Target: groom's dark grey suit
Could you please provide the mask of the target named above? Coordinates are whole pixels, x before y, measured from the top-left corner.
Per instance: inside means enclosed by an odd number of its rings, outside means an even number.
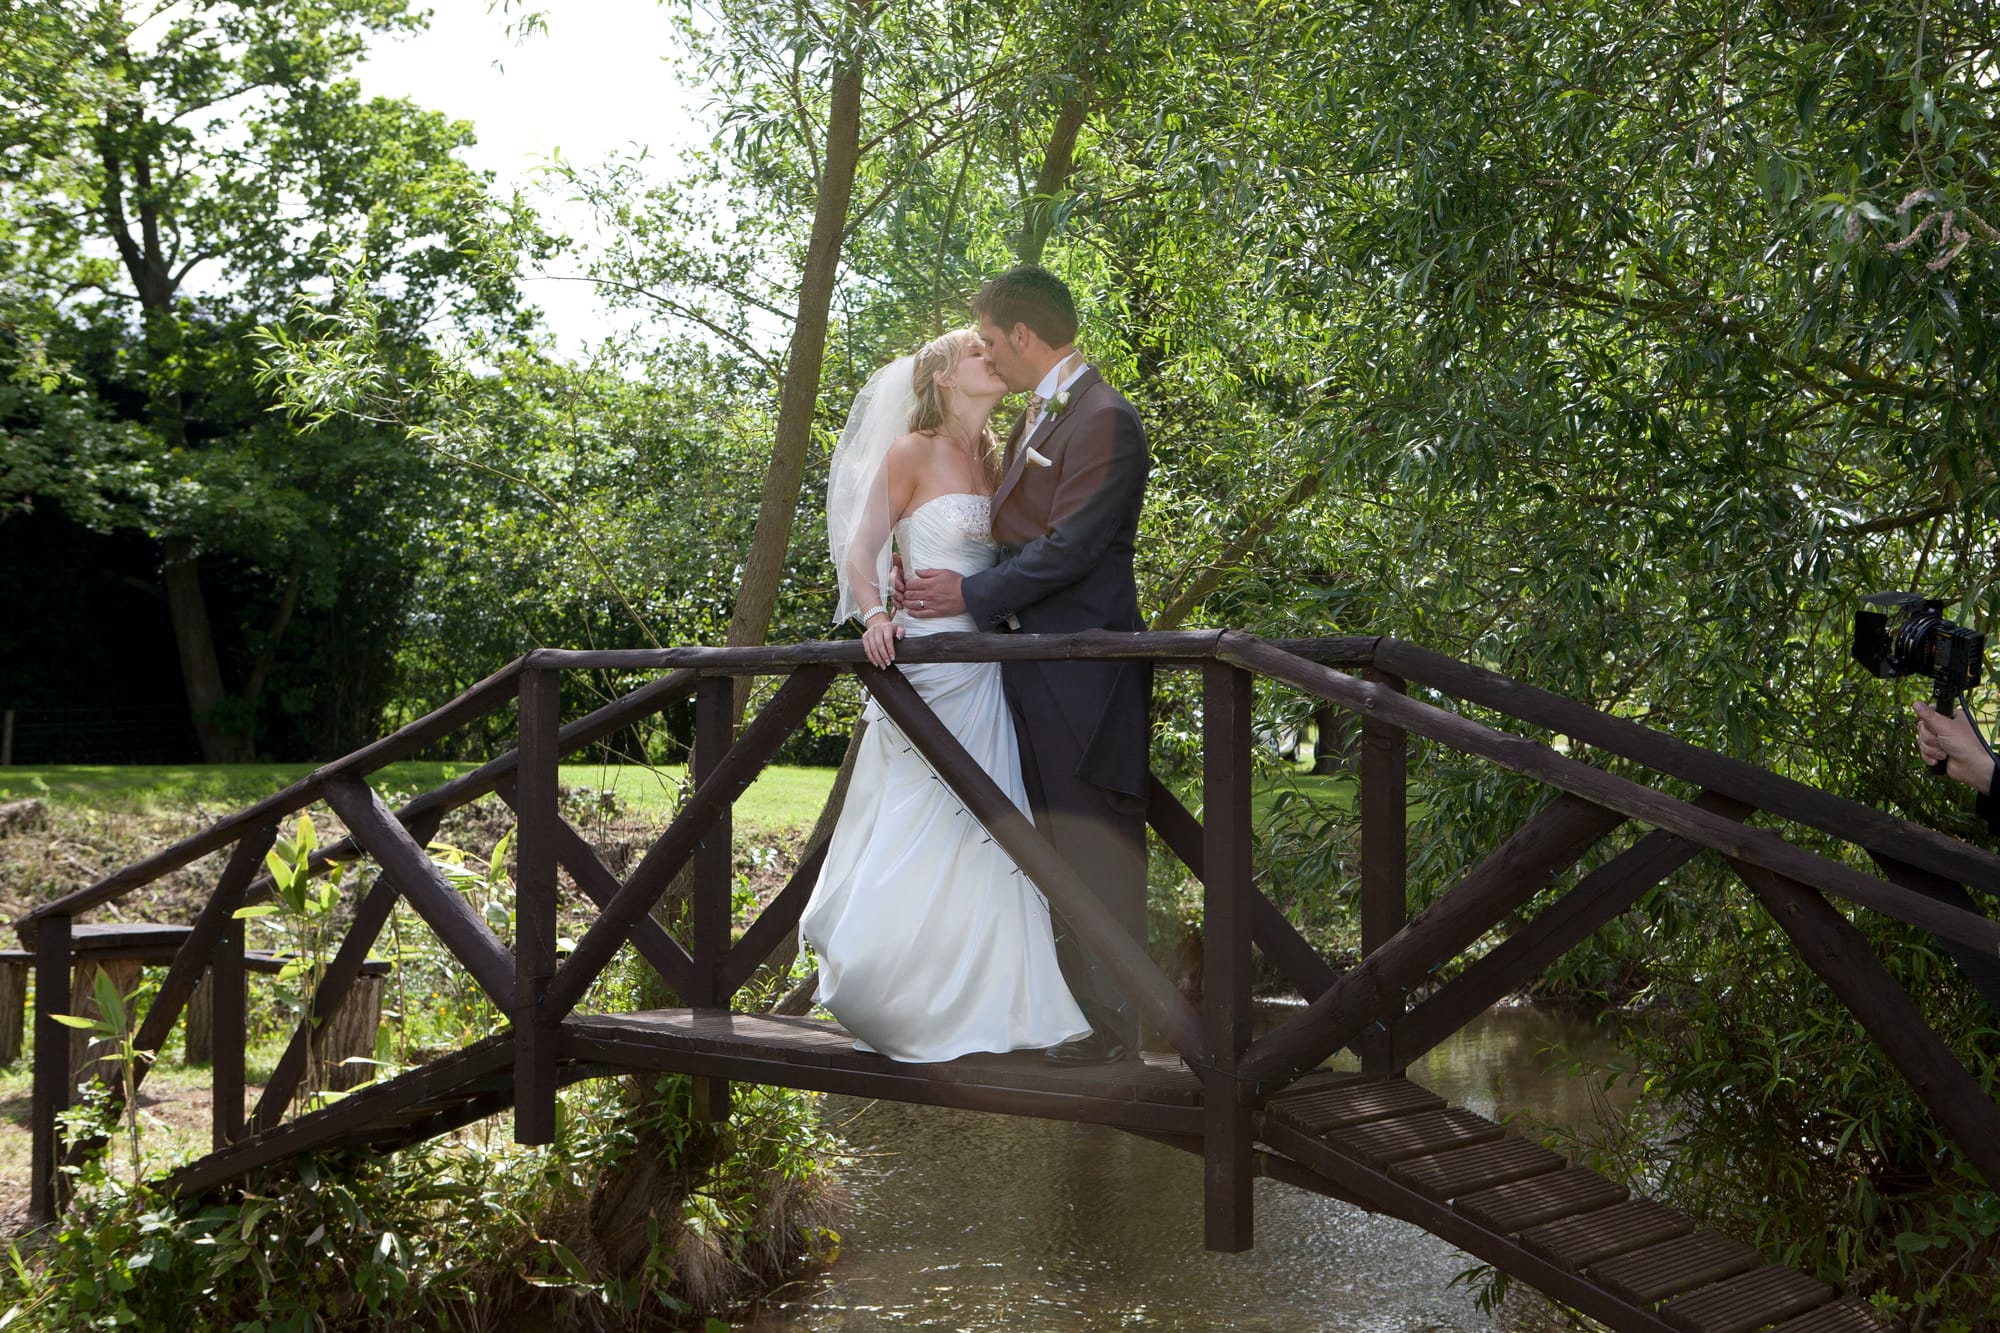
[[[1141,629],[1133,565],[1137,527],[1150,460],[1137,411],[1092,369],[1085,369],[1068,388],[1066,408],[1044,416],[1027,439],[1018,420],[1007,441],[1003,478],[990,506],[999,562],[962,582],[965,605],[979,627],[1038,633]],[[1145,798],[1148,784],[1150,669],[1145,663],[1009,662],[1003,668],[1006,693],[1015,715],[1026,784],[1037,825],[1143,948],[1146,942]],[[1094,1027],[1137,1049],[1137,1014],[1103,969],[1065,929],[1057,949],[1072,991]]]

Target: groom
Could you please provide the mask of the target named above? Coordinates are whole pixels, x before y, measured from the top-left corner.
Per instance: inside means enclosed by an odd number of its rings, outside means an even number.
[[[1003,476],[990,504],[999,563],[971,577],[929,568],[908,576],[900,603],[912,617],[931,618],[968,612],[980,627],[1039,633],[1141,629],[1133,567],[1136,532],[1150,461],[1139,415],[1073,350],[1078,320],[1068,287],[1039,266],[1023,265],[990,280],[973,299],[981,338],[993,368],[1013,391],[1031,391],[1028,407],[1007,438]],[[1037,826],[1143,949],[1147,940],[1145,815],[1150,669],[1144,662],[1006,662],[1002,672],[1023,759],[1023,775]],[[1058,922],[1058,954],[1066,980],[1093,1029],[1090,1036],[1050,1049],[1048,1058],[1063,1063],[1097,1063],[1137,1056],[1140,1035],[1137,1012],[1081,941]]]

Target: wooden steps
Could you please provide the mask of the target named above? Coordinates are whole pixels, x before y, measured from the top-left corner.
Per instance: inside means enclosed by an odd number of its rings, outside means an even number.
[[[1692,1220],[1654,1201],[1629,1199],[1624,1188],[1469,1111],[1444,1106],[1440,1099],[1404,1079],[1350,1079],[1291,1088],[1268,1101],[1261,1138],[1274,1149],[1325,1175],[1339,1194],[1414,1222],[1617,1329],[1663,1333],[1878,1333],[1891,1327],[1858,1301],[1841,1300],[1828,1285],[1790,1269],[1763,1263],[1754,1248],[1696,1228]]]

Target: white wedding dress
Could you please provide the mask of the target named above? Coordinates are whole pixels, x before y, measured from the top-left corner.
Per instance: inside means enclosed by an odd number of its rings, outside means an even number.
[[[1048,1047],[1091,1031],[1061,976],[1047,901],[872,700],[846,798],[817,886],[800,920],[801,939],[819,956],[819,1000],[856,1039],[856,1046],[905,1062],[940,1062],[971,1053]],[[1019,808],[1027,808],[1015,735],[998,663],[902,665],[901,671],[949,730]],[[894,530],[907,568],[943,568],[970,575],[995,562],[987,496],[948,493],[916,507]],[[897,615],[907,637],[975,628],[969,616],[916,620]]]

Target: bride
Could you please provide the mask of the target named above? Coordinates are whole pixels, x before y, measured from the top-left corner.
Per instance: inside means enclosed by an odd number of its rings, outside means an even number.
[[[971,1053],[1050,1047],[1091,1031],[1060,975],[1048,903],[872,701],[843,809],[814,893],[800,920],[801,937],[820,958],[820,1002],[857,1038],[856,1046],[905,1062],[945,1061]],[[828,534],[840,584],[839,617],[863,619],[865,652],[876,666],[888,666],[904,636],[974,629],[970,616],[912,619],[887,607],[891,535],[906,564],[974,573],[995,563],[988,508],[1001,461],[987,418],[1007,390],[972,331],[951,332],[876,372],[857,398],[833,459],[828,502]],[[903,671],[916,691],[1018,807],[1028,809],[1014,732],[998,663],[909,665]]]

